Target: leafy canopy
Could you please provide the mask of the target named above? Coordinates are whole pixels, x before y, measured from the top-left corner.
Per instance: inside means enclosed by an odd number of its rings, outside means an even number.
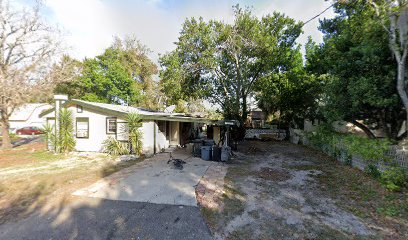
[[[328,121],[343,120],[353,122],[363,119],[365,124],[369,124],[385,130],[389,137],[395,138],[401,125],[402,106],[396,90],[396,63],[389,49],[388,36],[381,23],[375,16],[374,10],[362,2],[357,1],[346,5],[340,4],[335,5],[337,16],[332,19],[326,19],[320,22],[320,29],[324,35],[324,43],[320,46],[309,44],[306,57],[306,67],[309,72],[322,76],[326,75],[328,79],[323,96],[323,113]]]
[[[91,101],[109,103],[116,103],[118,104],[127,103],[131,105],[136,104],[143,107],[158,108],[156,98],[153,93],[156,89],[156,84],[153,80],[153,75],[157,73],[157,67],[148,57],[149,50],[133,37],[128,37],[123,40],[116,38],[111,46],[105,50],[103,54],[93,58],[89,58],[76,63],[80,67],[75,80],[57,86],[55,92],[65,93],[74,98]]]
[[[295,41],[301,31],[301,25],[283,14],[275,13],[259,18],[255,17],[249,9],[244,9],[234,6],[235,18],[231,25],[217,20],[204,21],[202,17],[198,19],[192,18],[185,21],[181,30],[176,49],[160,58],[160,63],[163,69],[160,73],[163,90],[169,98],[171,103],[175,103],[180,99],[187,100],[191,97],[208,99],[211,103],[221,106],[226,118],[234,118],[244,122],[247,117],[247,99],[254,91],[254,85],[259,79],[264,78],[276,72],[285,71],[285,63],[290,61],[290,53],[296,45]]]

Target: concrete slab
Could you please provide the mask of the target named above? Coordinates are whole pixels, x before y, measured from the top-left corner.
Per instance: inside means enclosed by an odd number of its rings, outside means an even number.
[[[73,195],[102,198],[113,200],[118,200],[178,205],[193,206],[197,206],[197,202],[195,192],[195,187],[207,170],[209,166],[216,163],[192,157],[182,149],[178,149],[172,153],[174,158],[178,158],[187,161],[182,171],[174,168],[172,163],[166,164],[169,157],[169,153],[162,153],[155,156],[120,172],[112,175],[84,189],[76,191]]]

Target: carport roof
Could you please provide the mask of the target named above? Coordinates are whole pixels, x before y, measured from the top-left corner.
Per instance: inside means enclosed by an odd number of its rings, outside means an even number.
[[[101,112],[110,115],[119,117],[123,117],[127,114],[131,112],[135,112],[139,114],[142,119],[149,120],[159,120],[172,121],[189,122],[212,123],[212,120],[196,116],[188,116],[182,113],[168,113],[157,111],[150,110],[136,107],[111,104],[92,102],[81,100],[73,99],[68,101],[63,104],[64,107],[71,105],[79,105],[83,107]],[[41,113],[40,117],[46,116],[45,115],[55,111],[55,107]]]

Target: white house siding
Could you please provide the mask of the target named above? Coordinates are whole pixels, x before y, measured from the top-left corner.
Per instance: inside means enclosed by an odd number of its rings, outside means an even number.
[[[143,153],[148,156],[150,156],[154,154],[154,144],[155,138],[154,140],[155,128],[155,124],[157,124],[153,121],[144,121],[140,130],[143,134],[142,138],[143,140]]]
[[[77,106],[72,106],[68,108],[72,112],[74,121],[74,134],[76,141],[76,151],[82,151],[103,152],[103,141],[107,139],[109,135],[110,136],[115,137],[117,136],[114,134],[106,134],[106,118],[111,116],[84,108],[82,112],[80,113],[77,112]],[[76,117],[86,118],[90,119],[89,120],[89,131],[88,138],[76,138]],[[122,121],[120,118],[118,121]]]
[[[103,151],[103,141],[108,138],[108,136],[116,137],[116,134],[106,134],[106,117],[112,117],[99,112],[94,111],[83,108],[83,111],[80,113],[77,112],[77,108],[75,105],[68,108],[72,113],[74,128],[74,135],[76,143],[75,151],[80,151],[99,152]],[[88,138],[76,138],[76,117],[88,118],[89,122],[89,131]],[[49,123],[54,121],[49,119],[55,117],[55,113],[54,111],[44,116],[44,122],[47,118]],[[124,120],[118,119],[119,122]]]
[[[76,104],[68,108],[72,113],[74,124],[74,134],[76,142],[76,151],[80,151],[99,152],[103,151],[103,141],[109,137],[109,136],[116,137],[116,134],[106,134],[106,118],[112,116],[99,112],[83,108],[82,112],[78,114]],[[157,123],[152,120],[145,120],[140,129],[143,134],[142,138],[143,144],[143,153],[149,156],[153,155],[155,150],[158,152],[165,148],[169,148],[169,141],[166,140],[166,132],[160,132]],[[89,134],[88,138],[76,138],[76,117],[89,118]],[[54,122],[54,111],[43,117],[43,122],[47,121],[52,125]],[[124,122],[124,119],[118,118],[117,122]],[[155,140],[156,142],[156,149],[155,146]],[[173,123],[175,125],[179,125],[174,123]]]
[[[166,132],[161,132],[159,129],[158,123],[156,122],[155,121],[156,135],[156,151],[159,152],[164,149],[169,147],[169,142],[166,138]]]
[[[180,131],[179,126],[180,128],[180,123],[178,122],[170,122],[170,145],[175,146],[180,145],[179,137],[180,133]]]

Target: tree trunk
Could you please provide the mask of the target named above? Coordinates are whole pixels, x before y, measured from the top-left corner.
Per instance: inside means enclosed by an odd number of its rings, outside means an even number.
[[[2,134],[2,142],[1,149],[8,149],[12,148],[11,139],[10,140],[9,129],[9,123],[8,119],[4,116],[1,118]]]
[[[364,132],[368,137],[368,138],[372,139],[376,138],[375,136],[368,127],[361,123],[355,120],[351,120],[350,122],[359,128],[364,131]]]
[[[398,93],[401,99],[405,109],[406,113],[405,130],[408,131],[408,96],[405,87],[405,59],[403,58],[398,61],[398,58],[397,60],[398,64],[398,68],[397,87]]]
[[[242,98],[243,98],[242,103],[242,120],[245,125],[248,116],[247,103],[247,96],[243,95]]]

